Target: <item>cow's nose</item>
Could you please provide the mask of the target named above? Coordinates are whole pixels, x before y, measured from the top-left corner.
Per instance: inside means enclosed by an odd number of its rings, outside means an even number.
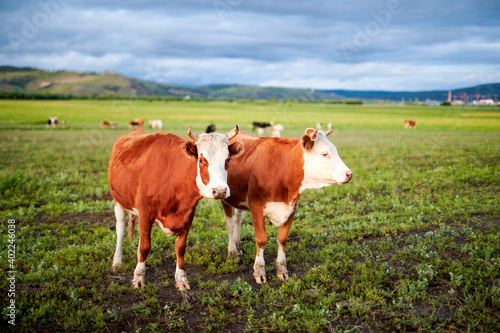
[[[216,199],[221,199],[226,198],[227,193],[228,191],[227,187],[214,187],[212,190],[213,197]]]
[[[350,170],[346,172],[346,176],[349,180],[352,179],[353,174],[352,173]]]

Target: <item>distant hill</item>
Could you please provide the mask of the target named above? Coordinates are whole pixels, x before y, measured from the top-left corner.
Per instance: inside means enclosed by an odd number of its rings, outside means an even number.
[[[257,86],[229,84],[221,85],[210,85],[195,87],[167,84],[128,78],[120,74],[109,72],[102,73],[63,71],[46,71],[34,68],[26,67],[0,66],[0,91],[7,92],[19,92],[70,95],[111,95],[134,96],[172,96],[183,97],[187,95],[198,98],[223,99],[267,99],[271,98],[286,99],[294,99],[307,101],[326,100],[369,100],[413,101],[417,100],[424,101],[428,99],[438,101],[448,100],[448,91],[397,92],[385,91],[328,90],[299,89],[275,87],[261,87]],[[482,98],[497,98],[500,94],[500,82],[453,90],[452,95],[464,98],[478,95]]]

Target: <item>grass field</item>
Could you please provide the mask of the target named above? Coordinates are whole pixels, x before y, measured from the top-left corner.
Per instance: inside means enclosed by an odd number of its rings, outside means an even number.
[[[363,105],[353,106],[300,103],[230,102],[64,101],[4,101],[0,101],[0,174],[1,246],[2,330],[23,331],[149,332],[250,331],[373,332],[384,331],[499,332],[500,324],[500,107],[448,107]],[[131,286],[138,240],[124,242],[124,266],[117,274],[110,271],[116,242],[113,207],[107,183],[107,165],[112,145],[120,135],[128,132],[127,121],[138,117],[163,120],[165,131],[185,136],[189,125],[199,134],[211,121],[224,133],[236,125],[248,132],[252,121],[271,121],[285,125],[284,135],[297,137],[319,121],[332,122],[335,132],[330,138],[355,176],[348,185],[307,191],[301,197],[287,248],[288,269],[292,276],[285,284],[275,278],[276,228],[268,225],[270,240],[266,254],[268,284],[256,285],[252,276],[255,247],[251,219],[246,215],[242,227],[243,257],[227,260],[227,239],[220,202],[204,199],[200,201],[188,240],[186,270],[192,290],[183,294],[174,287],[175,255],[173,237],[167,238],[159,228],[153,228],[153,249],[147,261],[146,287],[135,291]],[[47,118],[54,115],[67,121],[66,128],[45,129]],[[100,129],[100,120],[118,121],[118,129]],[[405,118],[417,121],[417,130],[403,128]],[[15,245],[15,252],[8,252],[9,245]],[[14,311],[7,308],[14,299]],[[9,324],[15,313],[15,327]]]

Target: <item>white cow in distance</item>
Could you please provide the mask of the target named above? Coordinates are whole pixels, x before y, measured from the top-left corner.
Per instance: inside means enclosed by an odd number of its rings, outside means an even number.
[[[155,129],[162,129],[163,127],[163,125],[162,120],[149,120],[149,127]]]

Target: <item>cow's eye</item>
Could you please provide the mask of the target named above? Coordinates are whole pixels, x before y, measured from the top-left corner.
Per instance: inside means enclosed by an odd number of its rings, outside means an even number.
[[[230,162],[230,158],[226,159],[225,163],[228,164]]]
[[[203,162],[204,164],[203,159],[200,158],[199,161],[200,164],[203,164]]]
[[[324,157],[328,157],[329,155],[329,153],[328,152],[324,152],[320,154]]]

